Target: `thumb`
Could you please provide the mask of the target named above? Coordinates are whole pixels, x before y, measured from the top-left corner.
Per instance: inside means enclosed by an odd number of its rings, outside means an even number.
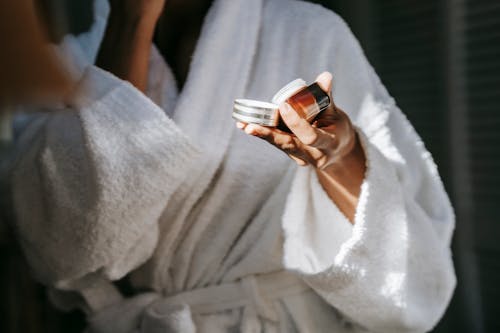
[[[322,90],[329,94],[331,93],[333,76],[330,72],[326,71],[324,72],[323,72],[317,76],[316,81]]]

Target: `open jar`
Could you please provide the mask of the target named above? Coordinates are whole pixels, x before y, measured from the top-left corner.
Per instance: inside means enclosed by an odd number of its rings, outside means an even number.
[[[299,113],[301,117],[312,123],[316,117],[330,105],[330,99],[327,93],[322,90],[316,82],[309,85],[302,79],[296,79],[286,85],[275,94],[272,99],[272,103],[246,99],[235,99],[232,117],[241,122],[258,124],[263,126],[276,127],[289,132],[290,131],[281,119],[279,113],[279,105],[284,102],[288,103],[291,107]]]

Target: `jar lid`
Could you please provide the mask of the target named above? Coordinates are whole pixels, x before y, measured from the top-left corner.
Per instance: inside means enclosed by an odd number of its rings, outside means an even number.
[[[264,102],[256,100],[244,99],[236,99],[234,102],[232,117],[237,120],[248,123],[253,123],[265,126],[277,126],[279,119],[279,107],[272,103]]]
[[[307,84],[303,79],[299,78],[292,81],[287,84],[282,88],[273,96],[272,101],[274,104],[279,105],[285,101],[291,96],[299,90],[305,87],[307,87]]]

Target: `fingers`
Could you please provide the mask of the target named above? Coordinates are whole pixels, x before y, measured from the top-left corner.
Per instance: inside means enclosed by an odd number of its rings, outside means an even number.
[[[332,89],[333,77],[331,73],[326,71],[318,75],[315,81],[316,81],[322,90],[329,94],[331,94],[330,93]]]
[[[283,132],[277,129],[261,126],[254,124],[248,124],[237,122],[236,126],[250,135],[256,136],[268,142],[284,152],[299,165],[303,166],[307,165],[312,158],[305,152],[304,148],[298,140],[288,133]]]
[[[293,160],[300,166],[305,166],[309,164],[308,162],[297,157],[293,155],[289,154],[286,155],[288,156]]]
[[[265,127],[253,124],[237,123],[237,127],[243,130],[250,135],[256,136],[268,142],[284,152],[301,167],[310,164],[316,167],[321,167],[328,158],[328,154],[319,149],[305,145],[296,137],[288,133],[272,128]]]
[[[333,80],[333,76],[330,72],[324,71],[326,72],[323,72],[317,76],[316,81],[322,90],[328,94],[331,102],[329,108],[323,112],[323,115],[329,115],[327,114],[333,115],[337,114],[340,110],[338,108],[335,104],[332,94]]]
[[[244,130],[247,134],[256,136],[265,140],[274,145],[288,154],[298,155],[299,151],[298,142],[290,135],[281,131],[267,127],[261,126],[254,124],[249,124],[245,126]]]
[[[292,107],[285,103],[283,103],[279,109],[280,114],[284,122],[296,137],[305,145],[320,149],[327,149],[331,145],[332,135],[319,128],[313,126],[305,119],[300,116]]]

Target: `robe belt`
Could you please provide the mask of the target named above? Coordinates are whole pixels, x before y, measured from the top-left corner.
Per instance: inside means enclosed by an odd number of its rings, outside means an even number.
[[[238,308],[243,308],[240,332],[261,332],[261,322],[259,318],[274,322],[278,322],[278,314],[274,305],[275,301],[289,295],[299,294],[310,289],[300,278],[287,271],[279,271],[271,273],[246,276],[235,282],[231,282],[200,288],[163,297],[156,293],[146,293],[130,298],[124,299],[116,291],[110,291],[112,284],[108,281],[94,285],[91,289],[83,290],[82,294],[90,307],[94,312],[89,318],[89,325],[88,332],[96,333],[169,332],[176,332],[188,333],[196,331],[191,315],[206,315]]]

